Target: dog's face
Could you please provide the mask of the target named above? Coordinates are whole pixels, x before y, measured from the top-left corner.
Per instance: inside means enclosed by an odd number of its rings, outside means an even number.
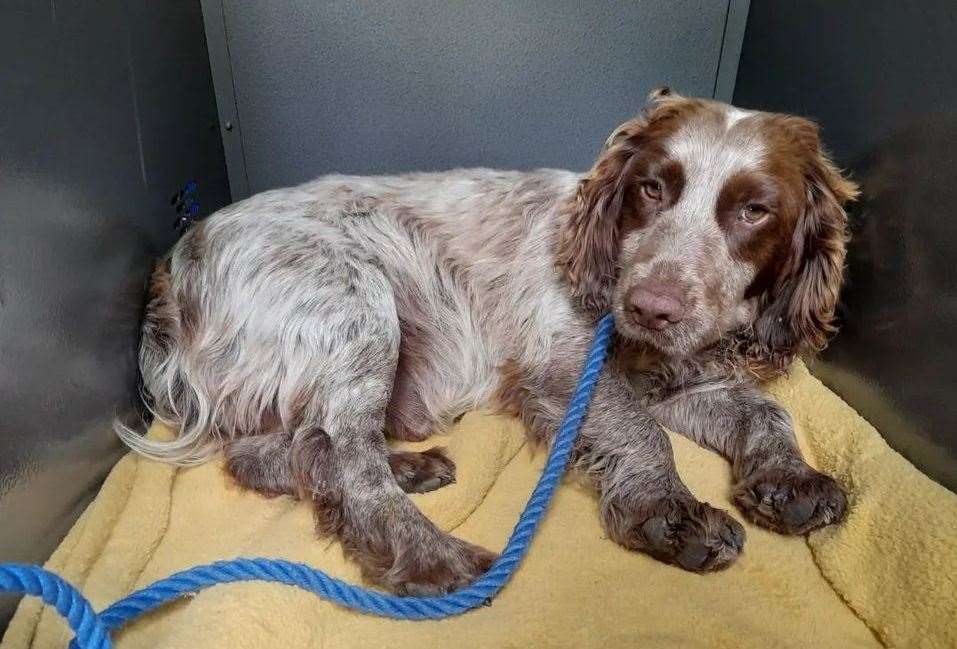
[[[644,116],[620,126],[609,139],[605,151],[582,182],[559,249],[559,263],[586,306],[614,312],[619,333],[670,356],[689,356],[733,332],[744,332],[760,355],[789,357],[803,348],[819,349],[827,337],[841,282],[846,218],[842,205],[857,192],[832,166],[820,148],[816,126],[807,120],[783,115],[744,111],[716,102],[683,98],[666,91],[656,91]]]

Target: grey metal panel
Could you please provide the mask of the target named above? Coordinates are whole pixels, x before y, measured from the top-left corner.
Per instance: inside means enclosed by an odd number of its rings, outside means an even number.
[[[843,330],[816,368],[816,373],[877,426],[892,445],[941,483],[957,489],[957,221],[954,217],[957,194],[957,16],[953,0],[925,0],[921,2],[804,0],[792,2],[753,0],[734,98],[741,104],[817,116],[839,162],[850,167],[865,192],[862,202],[854,209],[848,280],[842,311]]]
[[[153,258],[175,238],[170,193],[189,179],[198,181],[200,202],[206,212],[228,202],[228,188],[198,2],[111,1],[107,2],[4,2],[0,9],[0,304],[0,559],[42,563],[62,538],[121,452],[109,425],[114,412],[123,412],[132,401],[136,382],[134,357],[145,276]],[[0,627],[9,615],[13,599],[0,600]]]
[[[228,40],[226,30],[224,8],[221,0],[201,0],[201,4],[209,53],[210,66],[213,79],[217,106],[220,119],[220,131],[223,143],[232,195],[237,199],[249,196],[249,183],[246,170],[245,154],[243,148],[242,129],[235,97]]]
[[[728,6],[725,1],[600,2],[500,0],[467,3],[414,0],[403,2],[283,2],[223,0],[237,111],[241,117],[245,163],[251,192],[302,181],[325,172],[378,173],[466,166],[587,168],[610,130],[637,111],[651,87],[666,83],[687,94],[713,95]]]
[[[749,11],[750,0],[729,0],[718,70],[716,76],[713,97],[729,104],[733,98],[734,89]]]

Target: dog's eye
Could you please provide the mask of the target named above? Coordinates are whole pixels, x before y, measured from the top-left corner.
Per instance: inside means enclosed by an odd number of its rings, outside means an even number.
[[[644,197],[655,202],[660,201],[662,196],[662,189],[661,185],[658,181],[650,180],[651,181],[646,181],[641,184],[641,191]]]
[[[764,220],[770,212],[769,208],[764,205],[757,203],[749,203],[743,207],[739,215],[738,219],[743,222],[749,225],[754,225]]]

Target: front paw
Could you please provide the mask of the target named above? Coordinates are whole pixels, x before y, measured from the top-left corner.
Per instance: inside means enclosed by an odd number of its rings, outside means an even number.
[[[697,572],[721,570],[734,562],[743,549],[745,533],[741,524],[725,512],[683,495],[675,497],[665,497],[624,507],[614,503],[607,503],[603,510],[604,523],[610,537],[628,549],[642,551],[660,560]]]
[[[485,549],[440,532],[432,541],[423,539],[421,544],[400,549],[394,563],[380,580],[385,586],[397,594],[405,596],[439,596],[463,588],[487,572],[498,556]]]
[[[755,523],[784,534],[804,534],[815,529],[842,521],[846,513],[847,503],[845,494],[833,479],[806,466],[793,468],[773,468],[759,469],[739,482],[735,487],[733,497],[735,502],[748,519]]]

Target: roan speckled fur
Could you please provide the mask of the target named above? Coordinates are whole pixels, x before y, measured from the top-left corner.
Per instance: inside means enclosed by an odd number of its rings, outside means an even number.
[[[608,309],[616,315],[617,343],[580,436],[574,464],[595,481],[604,525],[611,539],[690,570],[723,569],[743,550],[744,528],[728,514],[698,501],[680,481],[663,424],[726,456],[733,463],[736,502],[749,519],[784,533],[801,533],[842,519],[847,503],[834,481],[810,468],[800,456],[787,413],[760,392],[757,379],[783,372],[795,354],[817,351],[826,341],[841,281],[846,221],[842,206],[856,191],[822,154],[814,125],[800,118],[745,111],[660,90],[654,93],[644,114],[616,129],[594,167],[584,175],[558,170],[508,172],[478,169],[384,177],[327,176],[297,187],[266,192],[225,208],[193,227],[158,265],[152,279],[140,354],[145,401],[155,415],[180,430],[173,442],[156,442],[118,424],[118,433],[132,449],[158,460],[190,465],[224,450],[228,468],[241,484],[269,495],[287,494],[314,502],[321,532],[337,534],[370,579],[398,593],[435,594],[461,587],[488,568],[495,555],[440,531],[415,508],[405,492],[438,488],[454,479],[454,466],[439,448],[427,453],[390,453],[385,438],[420,440],[446,427],[464,411],[489,405],[522,416],[534,438],[547,441],[562,414],[599,315]],[[647,317],[637,294],[660,291],[681,310]]]

